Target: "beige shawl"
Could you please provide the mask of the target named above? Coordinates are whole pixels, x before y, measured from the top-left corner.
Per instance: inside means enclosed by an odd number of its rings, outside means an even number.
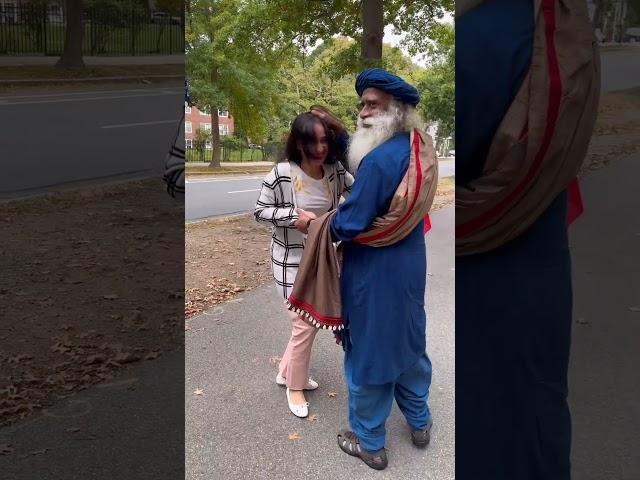
[[[532,64],[524,82],[506,114],[494,137],[482,175],[465,186],[456,186],[456,255],[465,255],[486,252],[504,244],[525,232],[545,210],[557,195],[566,189],[576,176],[585,156],[597,113],[600,83],[600,70],[598,50],[584,0],[535,0],[534,4],[536,20]]]

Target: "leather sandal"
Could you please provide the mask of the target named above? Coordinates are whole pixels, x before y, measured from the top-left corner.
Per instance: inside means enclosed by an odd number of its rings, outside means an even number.
[[[384,447],[374,452],[370,452],[362,448],[358,439],[354,432],[347,430],[342,430],[337,437],[339,447],[347,454],[359,458],[370,467],[377,470],[382,470],[387,467],[388,461],[385,448]]]

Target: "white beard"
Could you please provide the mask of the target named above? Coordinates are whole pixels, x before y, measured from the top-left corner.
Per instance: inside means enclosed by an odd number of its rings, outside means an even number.
[[[358,117],[357,128],[350,141],[348,152],[348,163],[350,172],[355,175],[361,161],[367,154],[393,136],[399,129],[399,125],[401,118],[396,111],[392,110],[364,120]]]

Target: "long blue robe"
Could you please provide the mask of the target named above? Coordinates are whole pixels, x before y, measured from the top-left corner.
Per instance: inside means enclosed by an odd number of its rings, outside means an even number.
[[[351,242],[356,236],[367,229],[374,218],[387,212],[392,198],[408,167],[410,154],[409,133],[400,133],[376,148],[364,157],[357,172],[350,196],[338,209],[330,224],[334,240],[344,241],[343,268],[341,275],[342,313],[346,329],[342,344],[349,352],[354,383],[361,385],[378,385],[395,381],[403,372],[416,363],[425,352],[426,317],[424,307],[426,275],[426,256],[423,221],[402,241],[387,247],[372,247]]]
[[[571,278],[566,221],[567,198],[564,192],[524,234],[500,248],[484,254],[456,257],[456,479],[461,480],[570,480],[570,422],[567,400],[567,376],[571,323]],[[531,62],[534,24],[532,0],[492,0],[460,17],[456,24],[456,182],[462,184],[480,175],[495,131],[522,82]]]

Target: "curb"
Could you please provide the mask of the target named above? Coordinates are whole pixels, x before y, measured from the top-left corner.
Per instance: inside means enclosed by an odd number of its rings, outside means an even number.
[[[605,50],[632,50],[640,48],[640,42],[636,42],[634,43],[623,43],[599,44],[599,48],[601,51]]]
[[[206,176],[218,176],[237,175],[241,175],[245,174],[249,175],[254,174],[266,174],[271,170],[269,169],[265,170],[257,170],[253,171],[241,170],[236,170],[220,172],[186,172],[186,179],[203,177]]]
[[[214,216],[185,221],[185,226],[197,226],[206,224],[213,225],[218,225],[228,223],[234,220],[246,217],[246,218],[250,218],[254,215],[252,211],[239,213],[225,214],[218,216]]]

